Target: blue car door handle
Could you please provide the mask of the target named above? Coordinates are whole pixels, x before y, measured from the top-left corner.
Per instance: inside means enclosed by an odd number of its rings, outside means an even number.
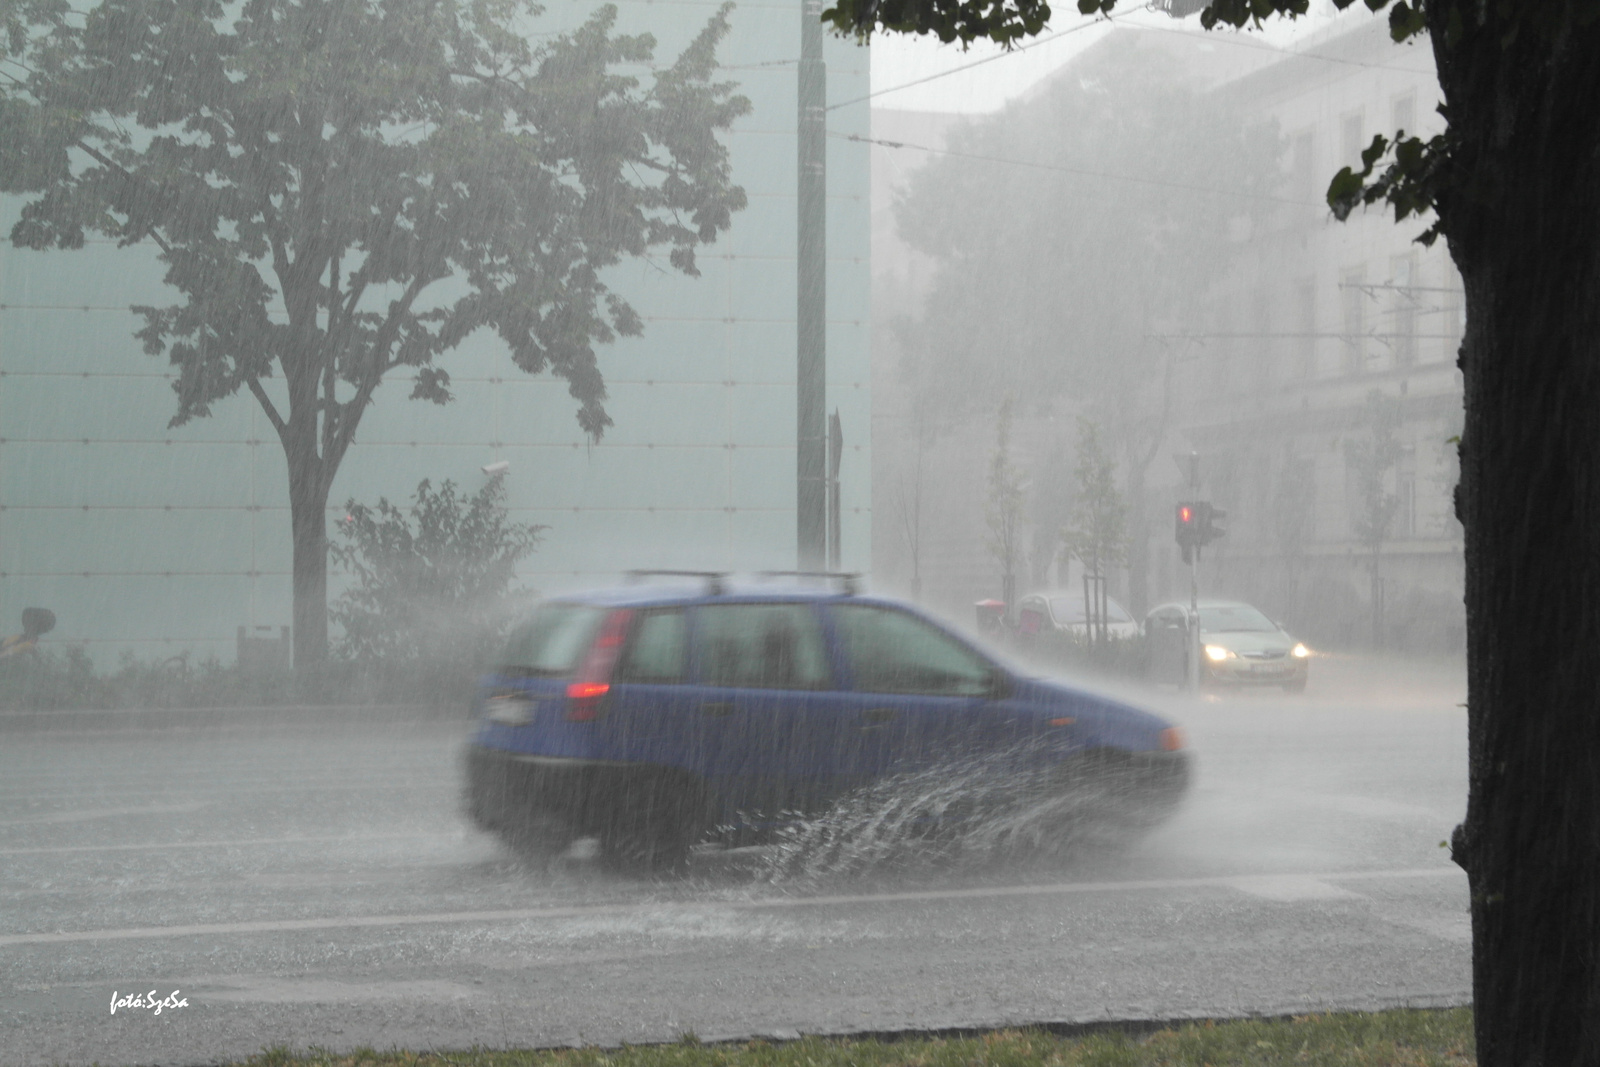
[[[733,714],[735,707],[732,701],[714,701],[702,703],[701,709],[703,714],[710,717],[725,717]]]
[[[862,730],[879,728],[889,723],[899,713],[893,708],[872,708],[861,713],[861,727]]]

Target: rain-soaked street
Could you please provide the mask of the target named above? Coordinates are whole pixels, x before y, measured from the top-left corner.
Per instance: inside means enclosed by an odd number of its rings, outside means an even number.
[[[464,821],[458,803],[462,721],[342,713],[325,725],[281,715],[272,724],[238,725],[253,714],[138,715],[41,730],[38,718],[12,716],[0,748],[0,1054],[6,1063],[190,1063],[249,1054],[267,1046],[448,1048],[717,1038],[1454,1003],[1470,998],[1466,881],[1439,846],[1463,811],[1466,723],[1459,667],[1415,668],[1329,661],[1307,697],[1252,693],[1198,703],[1168,692],[1140,697],[1184,724],[1198,758],[1198,782],[1177,818],[1133,847],[945,871],[917,865],[914,850],[861,872],[776,877],[765,851],[697,852],[689,878],[655,883],[603,874],[579,849],[550,871],[526,867]],[[109,1010],[114,996],[153,991],[187,1001],[181,1008]]]

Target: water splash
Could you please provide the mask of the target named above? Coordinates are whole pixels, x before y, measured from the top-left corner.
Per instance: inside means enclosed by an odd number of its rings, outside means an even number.
[[[1086,848],[1131,841],[1161,817],[1111,765],[1084,760],[1065,776],[1060,767],[1021,770],[1014,754],[955,761],[891,775],[847,794],[822,814],[797,816],[778,832],[759,876],[772,884],[814,887],[817,883],[877,875],[898,876],[969,872],[998,866],[1058,867]]]

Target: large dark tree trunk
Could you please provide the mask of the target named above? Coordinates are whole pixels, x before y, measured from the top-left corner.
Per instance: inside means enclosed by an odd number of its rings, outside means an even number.
[[[1466,821],[1454,837],[1454,854],[1470,876],[1474,945],[1474,990],[1479,1062],[1487,1067],[1600,1064],[1600,643],[1600,106],[1600,23],[1576,24],[1584,4],[1486,5],[1488,24],[1478,25],[1479,3],[1442,0],[1428,5],[1434,48],[1454,136],[1454,169],[1439,205],[1451,251],[1464,279],[1468,320],[1461,355],[1466,404],[1458,510],[1465,527],[1469,674],[1470,794]],[[1454,12],[1466,31],[1455,43],[1444,32]],[[1497,19],[1520,19],[1514,39]]]

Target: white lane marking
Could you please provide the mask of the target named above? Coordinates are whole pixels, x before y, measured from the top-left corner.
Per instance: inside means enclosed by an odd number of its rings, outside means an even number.
[[[296,920],[267,920],[212,924],[0,935],[0,947],[81,942],[422,925],[515,922],[626,914],[647,907],[656,912],[704,910],[709,907],[740,911],[993,898],[1002,898],[1213,887],[1238,889],[1239,876],[1036,885],[807,897],[784,897],[705,904],[649,904],[628,903],[482,911],[336,917]],[[1440,867],[1422,869],[1350,871],[1292,876],[1313,881],[1383,880],[1466,876],[1457,867]]]
[[[51,846],[0,848],[0,856],[121,851],[140,851],[169,849],[250,847],[328,843],[358,844],[379,840],[405,840],[428,839],[455,840],[455,835],[448,833],[383,833],[372,834],[329,836],[297,836],[257,839],[188,841],[160,843]]]
[[[1269,875],[1234,878],[1230,883],[1233,888],[1250,895],[1270,900],[1287,902],[1309,900],[1356,898],[1360,896],[1317,877],[1304,875]]]
[[[125,806],[106,808],[55,812],[0,821],[0,826],[17,826],[87,821],[107,818],[190,813],[198,811],[207,806],[204,802],[185,802],[187,803],[147,805],[139,807]]]
[[[206,1002],[346,1004],[375,1002],[395,999],[420,1000],[437,1003],[453,1000],[468,1000],[483,992],[469,985],[440,980],[408,980],[365,983],[312,979],[289,980],[255,976],[242,976],[223,980],[225,984],[214,990],[201,980],[191,987],[191,995],[199,992]]]
[[[442,792],[459,790],[459,783],[451,778],[435,776],[429,782],[420,773],[405,779],[403,771],[380,779],[360,780],[346,779],[337,783],[321,782],[300,784],[258,785],[245,784],[208,786],[184,783],[183,795],[225,798],[241,795],[296,794],[368,791],[372,792],[415,791],[423,788]],[[123,796],[147,797],[154,793],[171,790],[171,779],[152,779],[147,781],[112,787],[97,785],[93,793],[94,799],[112,799]],[[22,789],[10,790],[0,787],[0,805],[8,806],[21,801],[79,800],[86,795],[83,789],[65,789],[49,792]],[[331,770],[316,774],[336,773]]]

